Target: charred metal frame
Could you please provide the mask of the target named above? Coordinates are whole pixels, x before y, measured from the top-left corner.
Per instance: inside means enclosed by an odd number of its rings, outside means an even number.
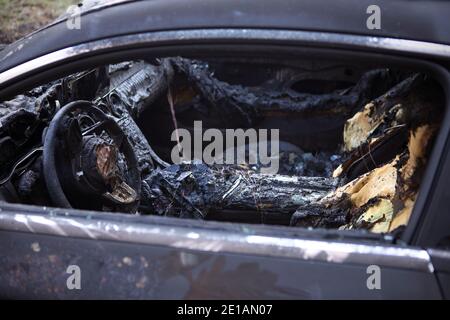
[[[57,215],[49,214],[49,209],[21,205],[17,206],[0,204],[0,230],[7,230],[64,236],[162,245],[185,249],[212,252],[222,252],[295,258],[307,260],[342,263],[367,264],[367,257],[375,263],[401,268],[407,268],[429,272],[434,272],[428,253],[424,250],[393,246],[309,240],[286,236],[248,235],[235,231],[219,231],[208,228],[209,222],[201,229],[195,229],[178,226],[171,226],[153,223],[121,223],[95,219],[89,220],[85,217],[96,217],[95,213],[78,213],[74,210]],[[172,44],[183,45],[216,43],[243,42],[275,45],[280,44],[324,48],[351,49],[363,51],[369,49],[376,52],[405,55],[418,55],[428,58],[450,59],[450,46],[422,41],[316,32],[252,29],[206,29],[157,32],[123,36],[87,43],[59,50],[24,63],[0,74],[0,91],[28,76],[32,76],[43,70],[92,55],[106,53],[116,50],[128,50],[135,48],[161,47]],[[447,111],[431,157],[418,199],[403,239],[407,244],[411,241],[414,230],[427,201],[427,194],[423,192],[431,189],[434,172],[440,163],[440,157],[450,131],[450,117]],[[421,64],[438,75],[448,98],[448,89],[450,85],[444,69],[434,64]],[[56,209],[51,211],[60,212]]]

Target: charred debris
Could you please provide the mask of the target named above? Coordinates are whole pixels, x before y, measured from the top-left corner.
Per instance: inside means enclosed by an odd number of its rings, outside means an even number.
[[[444,96],[438,84],[427,75],[387,69],[366,70],[330,63],[290,62],[279,64],[264,60],[214,59],[203,61],[181,58],[166,58],[149,61],[123,62],[71,75],[0,103],[0,199],[9,202],[61,207],[239,222],[272,224],[319,228],[364,229],[385,234],[406,225],[415,202],[428,157],[443,114]],[[175,145],[170,136],[175,127],[191,130],[194,120],[201,120],[205,128],[280,128],[279,173],[275,174],[261,174],[259,166],[241,162],[234,165],[208,165],[197,160],[175,164],[170,164],[170,151]]]

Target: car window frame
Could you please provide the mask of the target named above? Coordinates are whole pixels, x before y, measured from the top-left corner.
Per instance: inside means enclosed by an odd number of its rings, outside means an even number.
[[[244,29],[240,31],[223,29],[217,30],[207,30],[179,30],[175,32],[156,32],[117,37],[83,44],[61,50],[24,63],[0,74],[0,95],[7,96],[13,92],[41,83],[47,73],[60,74],[69,74],[91,63],[95,65],[101,62],[124,60],[124,55],[131,57],[140,57],[151,54],[155,56],[167,55],[171,52],[194,52],[198,54],[202,49],[206,53],[216,52],[222,46],[233,46],[241,49],[246,46],[290,51],[297,49],[316,50],[325,54],[332,52],[357,57],[364,61],[383,61],[383,63],[404,66],[413,66],[433,73],[444,88],[447,98],[446,110],[450,110],[448,95],[450,84],[447,70],[440,65],[435,63],[436,59],[448,60],[450,56],[450,46],[423,43],[415,41],[396,39],[386,39],[374,42],[365,36],[340,35],[286,30],[250,30]],[[432,190],[434,177],[439,174],[439,168],[446,142],[450,132],[450,114],[446,112],[445,118],[432,153],[421,189],[427,192],[420,192],[409,223],[398,243],[420,247],[421,244],[412,242],[420,227],[420,221],[424,219],[423,213],[428,205],[429,194]],[[377,237],[377,241],[394,242],[391,235]],[[423,44],[427,50],[420,50],[419,44]],[[360,237],[365,237],[363,232]]]

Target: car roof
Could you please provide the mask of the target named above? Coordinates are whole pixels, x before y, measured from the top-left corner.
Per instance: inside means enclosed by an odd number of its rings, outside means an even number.
[[[132,34],[157,31],[215,28],[248,28],[314,31],[386,37],[450,44],[449,25],[450,3],[443,1],[398,1],[350,0],[341,1],[319,0],[246,0],[183,0],[91,0],[84,10],[81,17],[81,29],[70,30],[67,26],[67,16],[60,18],[56,22],[13,43],[0,52],[0,73],[25,62],[57,50],[96,40]],[[367,7],[376,4],[381,8],[381,29],[369,30],[366,25],[368,16]]]

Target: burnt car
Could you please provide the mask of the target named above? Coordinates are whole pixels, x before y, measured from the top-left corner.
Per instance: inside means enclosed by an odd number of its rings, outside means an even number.
[[[447,32],[450,4],[440,1],[318,1],[154,1],[95,1],[80,6],[79,16],[68,15],[4,48],[0,53],[0,294],[3,298],[274,299],[333,299],[337,298],[396,299],[438,299],[450,297],[450,213],[448,142],[450,123],[448,110],[450,39]],[[367,21],[374,7],[379,8],[380,27],[370,28]],[[416,18],[419,11],[423,21],[419,24]]]

